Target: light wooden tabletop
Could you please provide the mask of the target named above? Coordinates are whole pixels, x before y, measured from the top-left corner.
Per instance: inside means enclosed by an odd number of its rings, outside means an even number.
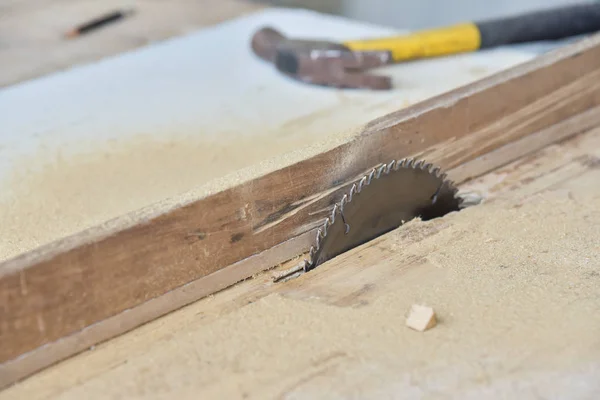
[[[597,129],[502,168],[470,183],[468,188],[485,193],[485,204],[438,221],[411,225],[354,250],[307,276],[274,286],[268,272],[177,311],[61,363],[0,393],[1,399],[168,398],[226,397],[235,398],[290,398],[347,397],[358,394],[368,397],[439,396],[444,393],[462,397],[502,396],[583,398],[599,389],[597,268],[598,262],[598,173],[600,137]],[[1,8],[0,85],[5,86],[129,50],[255,10],[255,4],[229,0],[138,2],[139,15],[76,41],[63,41],[62,32],[121,3],[114,2],[24,0],[2,3]],[[173,180],[169,172],[188,171],[197,149],[184,142],[160,143],[139,160],[139,175],[129,168],[131,181],[145,182],[150,174],[165,182]],[[70,172],[93,165],[109,178],[100,185],[73,172],[59,174],[69,187],[100,187],[100,195],[118,191],[113,177],[125,175],[113,159],[139,157],[140,144],[115,151],[112,147],[95,160],[87,155]],[[422,302],[435,308],[440,318],[440,325],[425,334],[409,331],[402,323],[409,305]],[[58,189],[46,175],[31,182],[30,198],[49,196]],[[314,131],[338,109],[324,108],[324,112],[296,121],[303,132],[312,125]],[[174,155],[162,176],[151,162],[166,152]],[[395,103],[373,101],[363,103],[363,109],[383,113]],[[97,211],[117,197],[96,198],[89,208]],[[76,191],[63,190],[66,195],[62,208],[73,208]],[[41,216],[66,210],[29,208],[22,215],[31,217],[31,209]],[[119,207],[136,207],[126,195]],[[77,223],[90,212],[71,213]],[[339,109],[357,104],[345,98]],[[56,173],[59,169],[46,168],[46,173]]]
[[[243,0],[209,0],[193,1],[185,0],[151,1],[134,0],[125,2],[117,0],[96,1],[92,0],[11,0],[0,2],[0,87],[9,85],[81,64],[90,62],[183,34],[264,8],[260,3]],[[124,6],[133,7],[135,14],[129,18],[107,26],[81,38],[69,40],[63,36],[67,31],[81,24]]]
[[[253,32],[265,25],[273,25],[290,35],[300,37],[323,37],[339,40],[355,37],[389,35],[396,31],[334,16],[301,10],[270,8],[180,36],[165,42],[149,44],[137,50],[113,55],[109,58],[0,89],[0,120],[4,121],[0,139],[0,224],[0,261],[41,245],[193,189],[241,169],[330,138],[387,114],[535,57],[536,51],[508,48],[391,66],[383,72],[393,77],[395,90],[374,92],[331,89],[302,84],[285,77],[251,53],[249,42]],[[80,38],[77,46],[90,46],[108,36],[114,53],[118,51],[117,30],[134,30],[133,18]]]

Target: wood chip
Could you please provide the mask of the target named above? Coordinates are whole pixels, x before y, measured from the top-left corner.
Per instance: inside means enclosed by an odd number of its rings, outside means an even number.
[[[272,275],[273,282],[279,282],[286,281],[298,276],[303,272],[306,265],[305,259],[293,267],[276,273]]]
[[[433,328],[437,323],[436,315],[433,309],[429,307],[416,304],[412,306],[406,321],[407,326],[415,330],[420,331],[424,331]]]

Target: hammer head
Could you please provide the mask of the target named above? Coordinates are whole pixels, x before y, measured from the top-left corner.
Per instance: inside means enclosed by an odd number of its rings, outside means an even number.
[[[365,73],[361,70],[382,66],[391,62],[391,54],[386,51],[360,52],[352,51],[344,45],[326,41],[288,39],[274,28],[266,27],[256,32],[253,36],[251,46],[254,52],[261,58],[273,64],[279,71],[288,76],[306,83],[341,88],[356,88],[376,90],[389,90],[392,86],[390,77]]]

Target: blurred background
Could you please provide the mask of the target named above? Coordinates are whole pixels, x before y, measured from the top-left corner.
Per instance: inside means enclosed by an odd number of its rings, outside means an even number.
[[[0,0],[0,64],[2,68],[0,75],[0,88],[78,65],[92,62],[156,42],[191,33],[271,6],[309,9],[323,13],[343,16],[356,21],[369,23],[381,27],[412,30],[446,26],[454,23],[515,15],[520,13],[578,3],[585,0],[498,0],[494,1],[472,0],[266,0],[24,0]],[[83,35],[69,35],[73,30],[114,12],[121,12],[127,8],[133,11],[132,17],[121,18]]]
[[[323,12],[341,15],[354,19],[401,29],[419,29],[465,21],[486,18],[493,18],[511,14],[564,5],[581,3],[583,0],[498,0],[494,1],[474,0],[328,0],[321,1],[315,0],[256,0],[256,2],[278,6],[307,8]]]

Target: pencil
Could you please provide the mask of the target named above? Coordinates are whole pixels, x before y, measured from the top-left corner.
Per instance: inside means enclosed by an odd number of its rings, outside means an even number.
[[[67,32],[66,35],[69,38],[73,38],[89,32],[111,23],[115,22],[133,13],[133,9],[129,9],[125,10],[120,10],[114,11],[99,17],[83,24]]]

